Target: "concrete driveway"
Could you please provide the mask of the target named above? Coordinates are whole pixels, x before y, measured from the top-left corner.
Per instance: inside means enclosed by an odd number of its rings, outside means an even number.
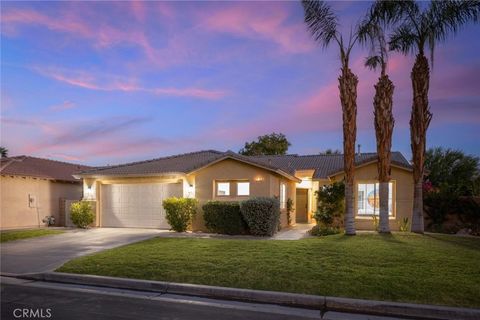
[[[163,233],[168,233],[170,231],[151,229],[115,228],[98,228],[94,229],[82,230],[77,229],[73,230],[67,230],[65,234],[14,241],[1,244],[1,272],[5,273],[20,274],[45,272],[54,270],[73,258],[112,248],[147,239],[157,236]]]

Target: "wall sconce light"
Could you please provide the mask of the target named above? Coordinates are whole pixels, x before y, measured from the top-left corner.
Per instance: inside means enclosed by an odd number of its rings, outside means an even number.
[[[258,176],[253,179],[257,182],[260,182],[264,180],[263,176]]]

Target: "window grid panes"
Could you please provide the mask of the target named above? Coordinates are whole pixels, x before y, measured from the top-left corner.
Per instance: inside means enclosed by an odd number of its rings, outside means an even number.
[[[357,204],[357,214],[361,216],[364,215],[364,216],[379,215],[379,183],[359,183],[357,189],[357,197],[358,195]],[[388,201],[389,211],[389,216],[393,215],[393,184],[391,181],[389,184],[389,197]]]

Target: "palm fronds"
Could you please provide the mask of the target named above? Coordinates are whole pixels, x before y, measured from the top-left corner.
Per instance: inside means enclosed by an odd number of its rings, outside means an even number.
[[[313,0],[302,0],[302,4],[305,12],[304,19],[314,39],[319,42],[326,48],[333,38],[335,40],[340,44],[340,40],[337,33],[338,23],[338,18],[327,3],[323,1]]]

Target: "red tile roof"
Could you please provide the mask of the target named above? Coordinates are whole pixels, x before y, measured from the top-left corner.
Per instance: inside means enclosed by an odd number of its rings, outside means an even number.
[[[64,162],[28,156],[18,156],[5,158],[1,158],[0,163],[0,175],[6,175],[25,176],[49,179],[53,180],[75,182],[79,182],[79,180],[74,178],[72,175],[79,171],[90,169],[91,167],[87,166]]]

